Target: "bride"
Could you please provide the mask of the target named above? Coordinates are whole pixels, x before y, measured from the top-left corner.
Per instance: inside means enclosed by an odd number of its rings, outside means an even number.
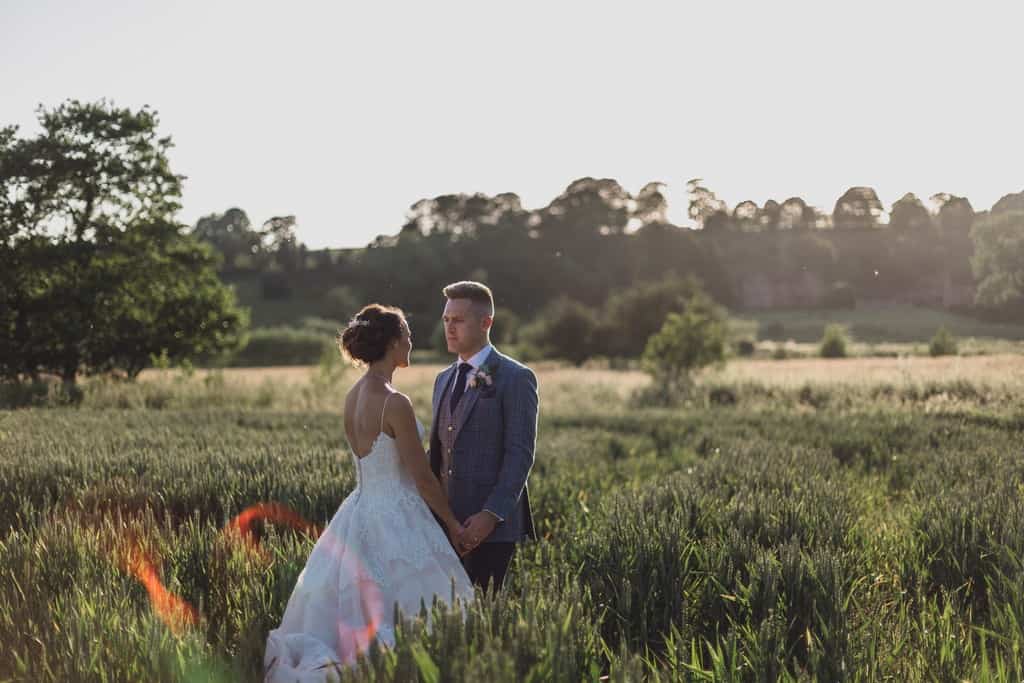
[[[339,341],[346,356],[366,365],[366,372],[349,391],[344,405],[344,427],[357,472],[357,486],[340,506],[312,550],[287,605],[280,627],[269,632],[264,659],[265,680],[270,682],[323,681],[351,663],[375,640],[386,646],[394,645],[395,605],[407,616],[414,616],[436,598],[448,604],[472,600],[473,587],[453,547],[464,530],[452,512],[422,446],[423,428],[415,417],[409,398],[390,387],[394,369],[408,367],[412,343],[408,325],[400,309],[371,304],[362,309],[343,331]],[[436,521],[434,515],[446,526],[448,538]]]

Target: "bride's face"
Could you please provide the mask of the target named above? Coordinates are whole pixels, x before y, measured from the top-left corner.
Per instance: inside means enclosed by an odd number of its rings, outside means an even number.
[[[407,323],[403,320],[401,323],[401,336],[396,342],[393,351],[395,359],[395,363],[397,367],[408,367],[411,361],[410,359],[412,347],[412,343],[411,332]]]

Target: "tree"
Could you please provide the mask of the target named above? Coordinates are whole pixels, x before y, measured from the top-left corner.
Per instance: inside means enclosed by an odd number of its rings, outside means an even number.
[[[1003,196],[993,205],[990,211],[992,214],[1003,213],[1011,211],[1024,211],[1024,191],[1017,193],[1011,193]]]
[[[560,237],[583,238],[625,233],[629,220],[632,198],[616,180],[607,178],[599,179],[584,177],[574,181],[542,211],[542,229],[548,233],[554,232]],[[653,190],[649,190],[648,199],[652,199]]]
[[[117,108],[104,101],[93,104],[70,101],[50,111],[40,108],[38,112],[42,133],[31,139],[14,139],[16,129],[7,128],[0,138],[4,155],[0,179],[3,183],[7,217],[14,232],[22,234],[57,233],[61,238],[79,243],[91,239],[100,242],[127,225],[164,218],[178,210],[182,177],[171,172],[166,155],[171,145],[171,138],[157,138],[157,114],[145,107],[137,112]]]
[[[1020,302],[1024,296],[1024,211],[1007,211],[991,214],[975,223],[970,233],[974,244],[974,252],[971,263],[978,284],[976,298],[977,304],[995,307]]]
[[[711,234],[715,234],[734,231],[735,227],[731,214],[726,208],[715,211],[703,219],[703,229]]]
[[[304,261],[305,247],[298,241],[295,228],[297,222],[295,215],[273,216],[264,222],[260,233],[264,251],[273,258],[273,262],[284,271],[290,273],[301,270],[305,267]]]
[[[692,386],[692,372],[711,364],[724,361],[727,335],[726,314],[707,295],[698,290],[686,301],[684,310],[679,313],[669,313],[660,330],[648,339],[642,356],[643,366],[666,397],[673,397],[685,392]]]
[[[647,339],[661,327],[670,313],[680,313],[685,309],[686,303],[700,288],[694,279],[684,279],[670,273],[659,280],[637,283],[614,294],[606,301],[599,338],[599,350],[609,356],[636,357],[642,353]]]
[[[453,239],[475,236],[481,221],[490,211],[491,200],[485,195],[479,194],[452,194],[440,195],[432,199],[422,199],[412,205],[407,213],[407,221],[403,230],[414,230],[424,235],[435,234],[446,235]]]
[[[221,214],[210,214],[199,219],[191,233],[198,239],[208,243],[223,256],[223,266],[227,271],[243,266],[246,260],[252,259],[263,252],[263,236],[259,231],[254,230],[247,214],[239,208],[232,208]]]
[[[5,265],[3,295],[6,314],[0,317],[0,374],[8,378],[50,372],[62,377],[66,385],[73,385],[79,373],[120,369],[134,376],[149,360],[150,354],[166,351],[171,360],[234,346],[246,321],[233,303],[233,295],[215,278],[213,253],[187,234],[172,218],[179,205],[181,176],[171,173],[166,155],[171,139],[157,137],[157,115],[146,107],[135,112],[103,102],[91,104],[70,101],[52,110],[38,110],[42,131],[36,138],[17,139],[7,128],[0,138],[0,172]]]
[[[758,219],[761,210],[753,200],[746,200],[739,203],[734,207],[732,216],[734,224],[740,232],[755,232],[760,230],[760,225]]]
[[[728,219],[728,208],[725,202],[717,198],[715,193],[702,185],[703,180],[699,178],[688,180],[687,186],[690,197],[688,212],[689,217],[694,220],[698,228],[707,228],[707,222],[712,216],[725,214]],[[725,222],[720,217],[715,224],[719,226],[724,226]]]
[[[883,206],[874,189],[867,187],[851,187],[837,200],[833,212],[833,224],[836,229],[863,229],[876,227],[883,212]]]
[[[643,186],[636,196],[633,217],[638,220],[640,226],[655,224],[664,224],[668,222],[667,212],[668,208],[668,202],[664,194],[665,184],[658,182],[650,182]]]
[[[782,230],[812,230],[816,224],[816,215],[814,207],[808,205],[802,198],[794,196],[783,201],[779,208],[778,228]]]
[[[969,232],[975,216],[973,208],[966,198],[944,193],[937,193],[930,198],[938,208],[938,223],[944,234],[950,236],[966,236]]]
[[[781,214],[781,206],[774,200],[768,199],[758,214],[758,221],[760,226],[760,230],[764,232],[771,232],[779,229]]]
[[[814,208],[807,206],[807,202],[798,197],[791,197],[778,206],[778,230],[808,230],[814,227]]]
[[[549,304],[539,315],[535,321],[521,332],[521,338],[547,356],[562,358],[579,365],[592,355],[592,343],[595,331],[598,326],[598,318],[595,312],[583,304],[563,296]]]
[[[932,218],[924,204],[912,193],[906,193],[902,198],[893,203],[891,210],[889,225],[890,229],[903,231],[910,230],[920,230],[932,226]]]

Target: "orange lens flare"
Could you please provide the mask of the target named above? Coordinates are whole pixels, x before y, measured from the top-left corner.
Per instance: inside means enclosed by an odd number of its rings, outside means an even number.
[[[126,568],[146,589],[154,611],[158,616],[174,633],[179,634],[187,627],[198,623],[198,613],[193,606],[167,589],[161,581],[155,564],[148,555],[137,547],[132,547],[127,552],[124,563]]]
[[[198,611],[184,599],[167,589],[160,579],[157,562],[133,540],[129,540],[129,545],[122,564],[125,570],[132,575],[146,588],[154,612],[175,634],[180,634],[185,627],[197,625],[199,618]],[[320,529],[283,504],[275,503],[261,503],[248,508],[231,520],[223,531],[229,538],[241,538],[251,549],[260,550],[258,542],[254,536],[252,526],[255,522],[265,520],[285,525],[315,537],[320,534]]]
[[[307,521],[292,509],[280,503],[260,503],[247,508],[228,523],[226,530],[237,530],[245,541],[255,548],[259,546],[253,535],[252,525],[256,522],[265,520],[290,527],[314,538],[318,537],[322,531],[320,527]]]
[[[264,559],[269,559],[257,540],[255,525],[261,521],[288,527],[318,540],[322,552],[326,552],[336,558],[344,575],[356,577],[358,608],[362,623],[355,624],[337,623],[337,651],[344,661],[354,661],[360,654],[365,653],[378,634],[383,615],[383,598],[377,585],[356,553],[329,537],[322,537],[323,528],[308,521],[286,505],[271,502],[256,504],[245,509],[225,526],[221,533],[231,542],[241,541],[250,550],[257,552]],[[147,591],[153,611],[173,633],[179,635],[186,629],[199,624],[200,614],[191,604],[168,589],[160,578],[159,563],[130,532],[120,538],[124,550],[117,554],[121,568],[140,582]]]

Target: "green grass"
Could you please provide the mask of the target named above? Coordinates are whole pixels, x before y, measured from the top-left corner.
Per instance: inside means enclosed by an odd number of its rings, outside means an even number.
[[[1024,400],[965,382],[896,388],[878,385],[781,387],[748,383],[709,385],[679,410],[637,409],[611,390],[598,402],[579,401],[567,392],[544,404],[531,494],[543,541],[522,548],[505,594],[474,603],[465,618],[438,612],[431,632],[412,622],[391,651],[374,651],[349,678],[362,681],[681,680],[1020,680],[1024,639],[1024,468],[1019,458]],[[286,528],[262,528],[260,555],[222,531],[230,518],[261,500],[284,503],[312,522],[324,525],[355,482],[330,397],[303,410],[276,408],[302,398],[297,394],[240,404],[241,396],[184,379],[161,386],[167,398],[159,404],[113,398],[133,385],[106,386],[102,403],[87,392],[83,407],[0,411],[0,637],[7,651],[0,661],[0,681],[259,680],[265,633],[276,626],[313,541]],[[126,547],[146,548],[166,586],[198,610],[198,623],[173,631],[155,615],[146,591],[118,560]],[[319,387],[327,394],[344,391],[337,381]],[[958,397],[936,407],[933,395]]]
[[[797,342],[812,343],[820,341],[826,326],[833,323],[844,325],[855,341],[870,343],[927,343],[942,325],[955,337],[1018,341],[1024,340],[1024,325],[987,322],[945,311],[911,306],[894,306],[876,309],[866,308],[843,310],[793,310],[747,311],[737,314],[740,318],[756,323],[758,338],[776,341],[793,340]]]

